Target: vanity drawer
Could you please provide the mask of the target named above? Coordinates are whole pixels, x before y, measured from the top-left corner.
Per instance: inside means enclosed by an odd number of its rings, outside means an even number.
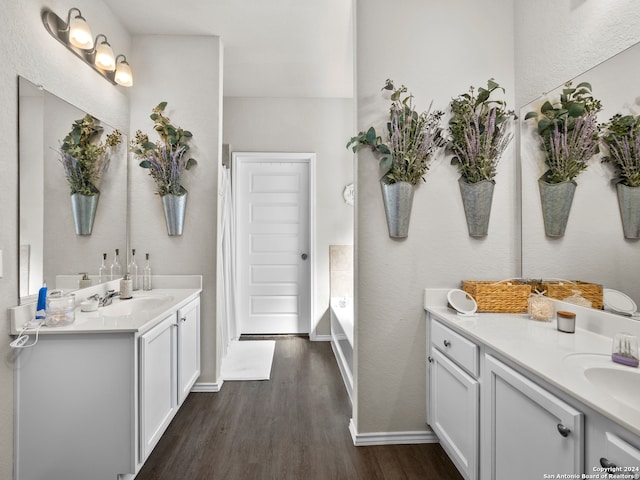
[[[477,377],[479,373],[479,361],[478,346],[454,331],[437,321],[431,321],[431,341],[432,345],[442,352],[473,376]]]

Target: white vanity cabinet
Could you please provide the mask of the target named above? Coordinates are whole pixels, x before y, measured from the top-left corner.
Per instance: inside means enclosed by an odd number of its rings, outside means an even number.
[[[177,370],[178,404],[182,404],[200,375],[200,361],[201,357],[200,352],[200,300],[196,299],[178,310],[177,315],[178,322],[177,353],[178,357]]]
[[[140,457],[143,462],[152,451],[190,391],[200,373],[200,327],[199,314],[200,302],[198,298],[167,317],[149,331],[140,336],[140,360],[139,364],[140,376]]]
[[[16,352],[15,367],[16,399],[16,463],[15,480],[35,480],[54,478],[69,480],[111,480],[133,478],[164,432],[200,374],[200,307],[199,290],[177,291],[168,292],[176,299],[173,307],[163,308],[161,316],[151,318],[139,328],[128,318],[106,321],[97,317],[86,324],[79,323],[40,335],[36,345]]]
[[[539,480],[545,478],[613,478],[640,479],[640,437],[637,432],[638,417],[635,409],[627,410],[623,403],[608,403],[608,397],[591,388],[586,390],[577,370],[565,359],[583,351],[598,352],[610,349],[610,339],[583,330],[571,336],[558,331],[552,323],[533,321],[522,315],[484,314],[470,318],[461,318],[443,307],[429,307],[427,311],[428,388],[427,420],[448,455],[465,478],[485,480]],[[601,406],[611,405],[610,410]]]
[[[485,355],[485,375],[483,385],[482,453],[483,463],[483,478],[497,480],[528,479],[541,479],[559,473],[583,474],[583,453],[584,449],[583,414],[491,355]]]
[[[442,446],[465,478],[472,480],[478,479],[479,413],[479,383],[476,378],[478,374],[478,346],[436,321],[430,323],[430,350],[428,360],[429,377],[428,382],[428,422],[438,437]]]
[[[176,314],[172,314],[140,337],[140,457],[142,461],[146,459],[166,429],[175,414],[177,407],[177,324]]]
[[[599,415],[588,416],[586,429],[587,435],[585,473],[590,474],[603,474],[608,472],[613,475],[617,475],[621,478],[640,479],[640,439],[631,435],[613,422]]]

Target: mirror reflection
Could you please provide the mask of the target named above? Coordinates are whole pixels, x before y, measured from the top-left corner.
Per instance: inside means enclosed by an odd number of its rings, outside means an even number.
[[[564,85],[522,107],[519,113],[520,125],[522,216],[522,277],[530,278],[578,280],[602,285],[606,289],[612,289],[623,292],[636,302],[640,302],[640,285],[637,281],[637,272],[640,267],[640,240],[624,239],[623,230],[615,185],[611,181],[614,177],[614,170],[611,164],[602,162],[603,151],[591,159],[588,168],[578,176],[575,193],[564,235],[560,237],[545,236],[538,179],[545,171],[544,152],[540,149],[535,120],[525,120],[526,113],[539,108],[545,101],[559,98]],[[584,81],[590,83],[594,97],[602,101],[602,109],[598,114],[598,121],[601,125],[618,113],[624,115],[640,113],[640,68],[637,63],[640,56],[640,44],[637,44],[571,80],[574,87]]]
[[[112,262],[116,248],[120,250],[121,258],[126,258],[127,212],[127,138],[123,135],[120,144],[113,149],[108,166],[101,176],[99,201],[90,235],[77,233],[72,206],[70,188],[60,156],[62,142],[72,129],[74,122],[82,119],[88,114],[24,78],[19,78],[19,209],[20,216],[19,241],[19,295],[22,303],[27,297],[35,295],[44,282],[51,287],[60,286],[55,277],[72,275],[63,288],[77,288],[81,272],[87,272],[95,285],[98,281],[98,273],[103,253],[107,253],[107,263]],[[103,129],[101,140],[115,131],[111,126],[99,123]]]

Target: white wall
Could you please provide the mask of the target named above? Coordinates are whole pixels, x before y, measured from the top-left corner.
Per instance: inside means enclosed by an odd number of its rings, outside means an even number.
[[[199,164],[183,174],[183,184],[188,191],[187,208],[183,236],[168,236],[160,199],[155,193],[155,185],[147,170],[138,166],[139,161],[131,157],[129,189],[130,217],[130,244],[142,262],[145,253],[150,253],[152,272],[156,274],[202,274],[204,278],[201,299],[201,357],[202,372],[199,382],[214,383],[219,379],[219,359],[216,350],[216,239],[217,183],[220,139],[219,130],[221,119],[221,88],[220,75],[221,47],[220,38],[213,36],[180,36],[150,35],[134,37],[131,63],[135,62],[135,85],[131,92],[131,134],[139,129],[147,133],[152,141],[158,140],[149,116],[153,108],[163,101],[168,102],[165,112],[174,124],[190,131],[193,135],[189,153]]]
[[[358,192],[356,223],[356,303],[357,315],[354,419],[358,432],[379,432],[424,430],[425,408],[424,388],[425,356],[422,290],[425,286],[455,286],[462,278],[506,278],[519,272],[519,244],[516,154],[513,145],[500,164],[489,235],[484,241],[466,238],[462,208],[455,183],[456,175],[445,159],[440,159],[432,169],[426,184],[417,189],[409,238],[403,242],[388,239],[377,179],[379,175],[372,156],[366,152],[359,155],[357,173]],[[433,97],[435,107],[445,108],[450,98],[464,91],[470,84],[479,85],[492,76],[507,88],[509,106],[518,107],[640,40],[640,5],[630,0],[617,2],[614,9],[608,2],[567,1],[483,1],[459,0],[448,2],[405,1],[396,16],[390,15],[391,4],[380,0],[360,0],[357,11],[357,69],[358,128],[381,124],[389,103],[378,92],[386,77],[409,86],[422,107]]]
[[[7,308],[18,304],[18,264],[17,169],[18,144],[17,123],[18,107],[17,76],[22,75],[30,80],[118,128],[128,131],[129,115],[127,95],[125,89],[113,86],[58,43],[45,29],[41,20],[41,7],[47,6],[57,13],[65,16],[71,6],[79,7],[95,32],[106,32],[115,51],[129,53],[130,36],[100,0],[77,0],[72,3],[57,0],[49,1],[29,0],[18,2],[11,0],[0,0],[0,7],[3,17],[3,27],[0,31],[3,67],[0,71],[0,128],[3,133],[3,173],[0,177],[0,248],[3,252],[3,275],[0,281],[0,331],[9,332]],[[0,343],[0,355],[3,360],[0,366],[0,478],[7,479],[12,478],[13,462],[13,374],[12,353],[8,346],[9,339],[7,335]]]
[[[614,3],[582,0],[557,1],[553,0],[537,0],[533,2],[525,0],[515,0],[515,43],[517,53],[515,63],[516,91],[516,104],[518,108],[585,71],[640,40],[640,7],[636,0],[619,0]]]
[[[457,181],[457,171],[443,155],[436,158],[424,184],[418,187],[415,193],[409,236],[406,240],[389,239],[378,179],[381,175],[374,157],[364,149],[358,156],[356,227],[356,349],[354,421],[358,432],[425,431],[425,326],[422,296],[424,287],[456,287],[462,279],[507,278],[514,276],[519,270],[518,252],[515,149],[512,145],[501,160],[497,176],[488,237],[481,239],[469,238]],[[452,97],[467,91],[470,85],[485,86],[488,79],[493,77],[506,88],[509,107],[514,105],[513,1],[507,0],[404,1],[401,6],[382,0],[362,0],[357,3],[357,72],[358,130],[374,125],[381,130],[388,115],[389,101],[380,91],[387,77],[406,85],[413,93],[419,109],[426,109],[432,99],[435,108],[446,109]]]
[[[316,269],[314,297],[315,309],[312,321],[318,335],[329,335],[329,244],[351,244],[353,240],[353,207],[344,204],[342,193],[344,186],[353,182],[353,167],[352,156],[345,147],[347,139],[352,135],[353,101],[349,98],[288,98],[254,97],[224,97],[223,143],[229,144],[232,151],[316,152]]]

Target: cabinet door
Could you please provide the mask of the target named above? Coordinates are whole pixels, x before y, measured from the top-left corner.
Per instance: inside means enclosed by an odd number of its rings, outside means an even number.
[[[465,478],[472,480],[478,478],[479,407],[479,383],[437,350],[432,348],[430,367],[430,416],[431,426],[438,437],[442,446]]]
[[[640,449],[626,441],[618,435],[609,430],[617,429],[617,427],[604,420],[604,428],[600,428],[596,430],[592,428],[588,430],[588,451],[587,474],[601,473],[601,479],[605,473],[610,473],[612,478],[617,478],[640,479]],[[593,426],[592,417],[588,417],[587,421]],[[631,439],[634,438],[630,433],[623,433]],[[640,440],[636,436],[635,440]]]
[[[161,322],[151,330],[140,337],[140,444],[140,460],[144,461],[151,452],[173,417],[177,409],[176,352],[176,338],[177,322],[175,312]]]
[[[181,404],[186,398],[200,374],[200,302],[198,298],[178,311],[178,404]]]
[[[488,354],[485,358],[486,385],[483,382],[482,458],[486,460],[482,468],[482,479],[500,480],[525,479],[537,480],[559,474],[581,474],[583,470],[584,437],[583,432],[583,414]]]

